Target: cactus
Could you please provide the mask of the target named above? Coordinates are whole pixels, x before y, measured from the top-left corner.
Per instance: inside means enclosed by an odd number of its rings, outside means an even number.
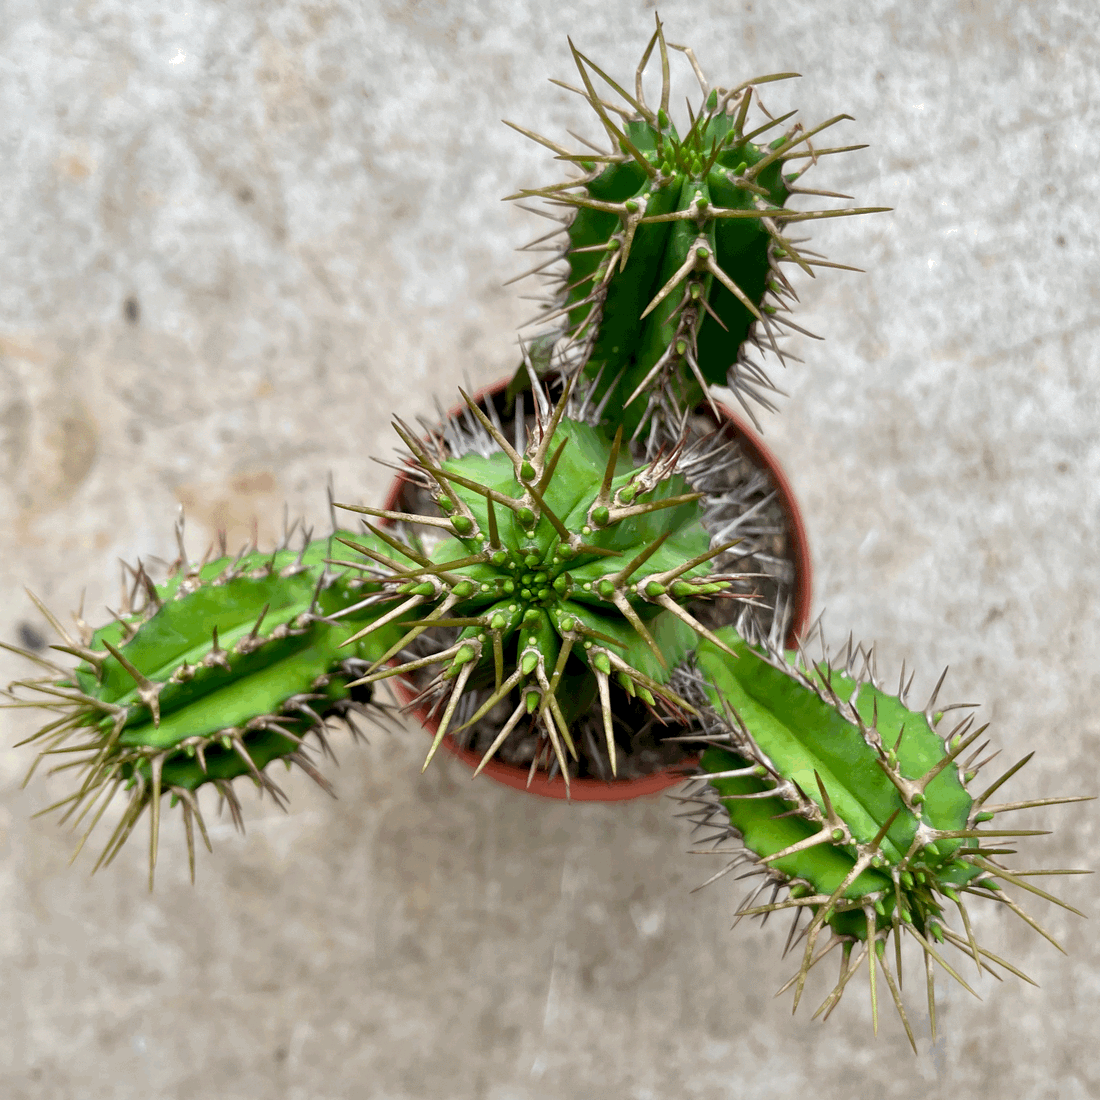
[[[695,656],[697,673],[680,675],[680,690],[694,698],[705,696],[701,725],[710,745],[701,758],[703,785],[684,800],[697,804],[696,825],[718,827],[711,841],[739,838],[744,845],[727,870],[747,864],[761,878],[737,913],[738,919],[791,908],[795,915],[788,947],[804,914],[809,914],[800,968],[780,992],[794,986],[794,1008],[799,1004],[809,970],[837,945],[842,947],[839,981],[817,1012],[829,1015],[865,958],[868,964],[874,1029],[878,1027],[877,974],[881,972],[915,1052],[916,1046],[900,995],[902,933],[915,940],[924,954],[931,1028],[935,1035],[934,962],[973,994],[973,990],[940,952],[948,944],[972,958],[980,974],[998,966],[1029,981],[1019,970],[975,942],[966,903],[971,897],[999,901],[1057,946],[1056,941],[1004,892],[1003,883],[1027,890],[1081,915],[1079,911],[1026,881],[1029,874],[1074,872],[1014,872],[1001,865],[1003,839],[1036,835],[1035,831],[988,826],[998,815],[1027,808],[1085,800],[1074,797],[991,804],[988,799],[1030,759],[1031,753],[975,797],[968,788],[982,766],[984,730],[969,714],[942,736],[938,728],[947,713],[973,704],[937,706],[942,676],[923,711],[910,708],[904,667],[896,696],[886,693],[875,677],[875,655],[849,643],[840,661],[815,663],[769,646],[753,650],[732,631],[719,629],[725,649],[704,640]],[[958,911],[962,932],[947,924],[947,907]],[[885,947],[893,937],[895,965],[892,970]],[[770,901],[755,902],[770,887]],[[829,940],[817,948],[827,928]]]
[[[282,806],[285,797],[264,769],[276,759],[297,766],[327,790],[332,790],[307,757],[309,735],[331,756],[323,731],[327,716],[348,718],[371,700],[369,691],[353,696],[350,682],[361,674],[391,637],[384,630],[349,649],[347,639],[386,607],[377,605],[378,584],[351,570],[332,571],[326,566],[332,539],[309,540],[305,533],[300,551],[289,549],[289,533],[281,548],[268,555],[247,547],[239,555],[196,564],[186,558],[182,518],[177,526],[180,554],[166,583],[154,584],[141,563],[130,570],[131,585],[123,588],[123,606],[112,623],[92,631],[78,613],[75,639],[38,600],[34,600],[63,640],[54,648],[80,659],[75,669],[65,669],[28,652],[23,653],[45,669],[47,676],[11,685],[32,694],[16,703],[44,708],[58,717],[27,740],[43,743],[39,758],[75,754],[75,760],[54,770],[77,770],[78,789],[48,809],[65,809],[62,820],[91,818],[76,855],[119,790],[129,790],[129,804],[95,866],[109,865],[145,811],[150,817],[150,884],[155,870],[162,796],[180,805],[194,878],[194,822],[210,847],[195,791],[214,784],[241,828],[240,804],[231,781],[245,775]]]
[[[584,88],[574,88],[595,111],[611,144],[608,153],[574,152],[519,126],[509,124],[580,168],[584,176],[547,187],[522,190],[511,198],[538,197],[573,212],[566,225],[565,275],[540,322],[564,316],[567,341],[562,353],[581,363],[613,425],[622,422],[629,439],[657,414],[676,429],[683,411],[693,409],[714,386],[728,384],[751,416],[748,398],[771,408],[767,392],[776,388],[748,351],[754,347],[782,354],[776,338],[786,330],[805,331],[788,317],[794,294],[782,268],[793,263],[812,276],[814,267],[844,267],[801,252],[783,230],[794,223],[879,211],[886,208],[791,210],[783,208],[792,194],[850,197],[796,187],[802,172],[783,172],[791,163],[845,150],[814,148],[811,138],[850,116],[841,114],[807,130],[797,123],[772,139],[794,112],[750,128],[749,111],[761,85],[799,75],[779,72],[728,88],[709,88],[690,49],[666,43],[659,19],[637,69],[633,95],[570,44]],[[681,137],[670,119],[669,48],[687,53],[702,87],[704,102],[691,111],[689,129]],[[641,77],[656,48],[661,67],[660,105],[655,109],[645,102]],[[593,76],[617,94],[623,104],[606,103],[596,91]]]
[[[598,695],[611,769],[616,773],[616,752],[612,729],[611,682],[651,706],[688,714],[694,709],[667,686],[670,673],[704,637],[725,645],[684,606],[690,600],[727,593],[731,578],[710,573],[710,562],[734,543],[711,546],[699,501],[677,469],[684,449],[675,446],[656,461],[634,468],[623,449],[621,427],[612,441],[585,421],[566,417],[573,388],[567,384],[553,409],[544,397],[535,430],[525,441],[522,415],[518,417],[515,445],[506,438],[492,403],[483,408],[463,395],[483,434],[479,447],[455,458],[432,453],[400,419],[394,425],[415,459],[412,469],[430,491],[440,514],[432,516],[354,505],[339,506],[386,522],[424,525],[443,534],[428,553],[414,540],[402,541],[367,523],[373,535],[389,542],[389,554],[351,540],[342,540],[369,560],[359,568],[389,570],[384,587],[396,605],[350,640],[370,637],[398,616],[416,616],[406,632],[378,657],[362,685],[442,664],[443,669],[424,694],[447,699],[425,767],[450,729],[466,688],[491,686],[488,696],[456,730],[469,726],[510,695],[517,701],[478,769],[483,768],[525,716],[530,716],[569,785],[568,755],[578,756],[569,727]],[[439,627],[459,628],[457,638],[423,656],[390,663],[428,630]]]
[[[534,758],[569,777],[576,719],[598,704],[612,772],[617,771],[612,715],[630,697],[692,729],[708,745],[690,802],[696,822],[744,844],[727,870],[747,863],[761,879],[737,917],[794,910],[790,944],[804,915],[802,962],[791,982],[796,1008],[812,967],[839,944],[841,977],[819,1010],[827,1017],[866,958],[876,1030],[880,973],[916,1049],[900,995],[903,935],[923,952],[934,1031],[933,970],[937,964],[970,989],[939,949],[951,945],[971,957],[979,972],[1024,974],[975,941],[966,905],[973,896],[996,900],[1052,939],[1004,890],[1006,884],[1058,901],[1027,881],[1033,873],[1007,870],[998,840],[1033,831],[984,827],[1002,814],[1079,798],[988,802],[1026,758],[977,795],[971,793],[983,731],[967,716],[943,737],[938,728],[951,707],[909,708],[904,672],[896,697],[876,683],[873,654],[850,647],[836,666],[746,642],[733,627],[704,625],[696,600],[745,597],[716,563],[731,545],[708,531],[719,493],[698,470],[721,465],[720,443],[689,454],[684,425],[713,387],[728,383],[747,410],[776,388],[748,350],[778,348],[794,295],[782,268],[844,267],[805,253],[783,231],[788,225],[881,209],[789,210],[792,195],[833,193],[800,189],[789,163],[845,150],[813,148],[811,139],[846,115],[770,137],[790,116],[749,124],[761,85],[797,74],[777,73],[725,89],[708,87],[690,50],[666,42],[659,20],[629,93],[573,48],[584,97],[608,133],[609,153],[573,152],[521,129],[582,170],[581,178],[519,193],[568,208],[565,249],[537,271],[564,260],[567,271],[543,321],[564,317],[564,327],[531,341],[516,385],[515,436],[509,441],[494,405],[467,400],[470,446],[455,448],[394,422],[411,456],[405,475],[435,502],[427,513],[348,504],[339,506],[381,522],[334,535],[356,558],[335,559],[332,538],[262,556],[253,549],[194,565],[182,549],[172,577],[156,586],[140,566],[132,571],[132,596],[113,623],[93,631],[77,616],[78,640],[44,611],[79,664],[70,670],[23,650],[47,675],[17,683],[14,705],[46,709],[51,721],[33,736],[45,757],[72,753],[78,788],[54,806],[77,825],[90,818],[81,847],[118,792],[129,791],[129,801],[96,866],[110,863],[147,809],[153,881],[163,797],[180,805],[194,877],[194,825],[207,837],[195,792],[214,785],[240,823],[233,780],[244,776],[282,802],[266,767],[279,759],[325,783],[304,753],[310,736],[325,750],[324,722],[371,703],[374,684],[391,677],[419,678],[420,699],[441,714],[425,767],[443,741],[505,703],[512,709],[482,759],[479,772],[525,719],[541,740]],[[686,53],[704,94],[682,137],[670,121],[669,49]],[[656,54],[661,64],[660,105],[653,109],[642,96],[643,71]],[[537,405],[530,433],[518,392],[529,388]],[[593,80],[604,82],[626,106],[604,102]]]

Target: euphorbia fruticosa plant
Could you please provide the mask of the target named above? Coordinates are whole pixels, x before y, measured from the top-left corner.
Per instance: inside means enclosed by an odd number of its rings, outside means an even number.
[[[1000,828],[999,815],[1074,798],[992,803],[990,798],[1027,758],[980,791],[972,788],[986,744],[972,717],[943,723],[948,706],[909,707],[905,675],[893,696],[876,679],[873,653],[851,645],[835,660],[782,651],[782,623],[765,639],[749,626],[708,628],[698,619],[699,600],[743,597],[713,562],[731,547],[712,536],[705,469],[722,461],[722,441],[685,444],[689,416],[723,384],[747,407],[775,388],[752,355],[779,347],[795,295],[784,269],[835,267],[788,236],[791,224],[871,211],[787,209],[791,195],[833,195],[799,188],[800,167],[843,149],[816,147],[812,139],[845,115],[806,129],[786,115],[749,121],[762,86],[797,74],[772,74],[728,88],[709,88],[690,50],[667,44],[659,22],[628,91],[573,48],[581,96],[597,115],[609,145],[573,151],[530,133],[581,173],[562,183],[518,193],[557,206],[561,224],[532,245],[552,253],[535,273],[559,279],[540,321],[562,320],[534,341],[509,393],[518,406],[508,427],[493,402],[465,399],[464,432],[423,437],[399,420],[394,425],[408,452],[404,476],[435,503],[413,513],[353,504],[363,527],[262,554],[254,547],[193,563],[179,534],[179,556],[167,580],[157,585],[138,564],[114,622],[93,630],[79,616],[71,633],[43,607],[75,669],[26,651],[44,675],[15,683],[12,705],[45,709],[50,721],[29,739],[76,777],[75,789],[55,806],[88,836],[120,792],[129,798],[96,866],[110,862],[148,810],[152,882],[163,799],[180,807],[194,876],[194,826],[207,839],[198,794],[212,785],[241,821],[234,780],[246,777],[281,801],[269,764],[296,764],[324,783],[307,754],[312,744],[326,751],[325,722],[379,709],[372,693],[382,678],[418,676],[419,696],[439,717],[429,761],[446,734],[471,725],[504,702],[507,714],[481,766],[519,731],[536,732],[535,761],[570,779],[578,715],[594,706],[600,715],[611,771],[617,769],[613,716],[632,698],[704,742],[700,774],[686,800],[713,842],[737,841],[732,863],[760,877],[738,916],[794,911],[789,943],[803,941],[794,1004],[813,964],[839,946],[840,979],[820,1009],[827,1015],[865,959],[875,1013],[881,984],[888,989],[912,1040],[900,995],[903,933],[923,951],[932,1022],[935,965],[969,987],[944,953],[954,946],[981,971],[1020,971],[975,941],[966,905],[977,896],[999,901],[1049,938],[1003,887],[1052,897],[1003,865],[1004,841],[1032,831]],[[670,49],[686,53],[704,90],[681,132],[670,120]],[[660,67],[660,103],[645,101],[642,73],[653,58]]]

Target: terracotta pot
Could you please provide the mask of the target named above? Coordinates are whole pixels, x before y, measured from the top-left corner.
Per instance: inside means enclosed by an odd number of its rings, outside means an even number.
[[[789,482],[774,456],[752,429],[735,413],[719,403],[717,409],[725,419],[724,430],[756,466],[766,471],[775,488],[788,527],[789,553],[795,568],[793,615],[786,643],[791,648],[808,624],[812,587],[812,568],[805,526]],[[587,776],[570,779],[569,797],[574,800],[608,802],[631,799],[661,792],[682,782],[684,768],[692,766],[689,759],[678,766],[637,778],[609,781]],[[564,781],[559,774],[551,780],[544,771],[537,771],[528,784],[529,768],[512,765],[493,758],[481,773],[512,788],[548,798],[563,799],[567,798]],[[480,762],[481,753],[460,747],[448,733],[441,746],[474,770]],[[399,474],[391,485],[383,507],[388,510],[397,510],[406,479]],[[415,697],[415,692],[400,678],[390,681],[399,700],[406,705]],[[477,391],[475,401],[501,393],[507,385],[507,380]],[[424,710],[414,710],[413,714],[422,722],[431,736],[438,723],[428,722]],[[465,406],[457,406],[449,415],[458,416]]]

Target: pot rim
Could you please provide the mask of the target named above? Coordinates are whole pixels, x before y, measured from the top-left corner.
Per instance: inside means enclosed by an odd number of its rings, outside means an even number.
[[[794,609],[785,643],[793,649],[808,625],[812,594],[812,564],[805,524],[790,482],[775,456],[751,426],[726,405],[716,401],[713,406],[725,419],[723,429],[734,435],[753,461],[766,470],[776,489],[788,526],[796,577],[793,596]],[[529,769],[505,763],[495,757],[482,768],[482,773],[497,782],[525,793],[558,800],[610,802],[632,799],[662,792],[683,782],[691,773],[691,761],[638,778],[617,780],[603,780],[588,776],[570,779],[568,795],[562,775],[549,779],[545,771],[537,770],[529,779]],[[440,745],[473,770],[480,764],[482,754],[460,747],[448,733]],[[406,707],[417,694],[400,678],[387,681],[401,704]],[[406,477],[398,473],[392,481],[383,506],[387,510],[394,510]],[[478,389],[471,397],[475,403],[508,387],[508,378]],[[423,707],[410,712],[430,734],[434,732]],[[450,417],[459,415],[466,406],[460,405],[448,411]]]

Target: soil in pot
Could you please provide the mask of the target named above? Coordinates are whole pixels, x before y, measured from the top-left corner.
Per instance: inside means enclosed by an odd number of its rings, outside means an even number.
[[[712,545],[739,537],[742,542],[714,560],[715,572],[753,574],[734,583],[734,592],[754,598],[751,604],[732,599],[696,601],[689,610],[710,627],[735,623],[743,630],[792,641],[805,626],[810,599],[810,566],[802,520],[781,470],[757,438],[729,410],[718,408],[724,419],[717,419],[710,407],[701,407],[690,421],[683,471],[694,489],[708,493],[704,524],[710,533]],[[570,771],[572,797],[617,797],[610,791],[631,786],[652,790],[675,784],[696,759],[692,745],[674,740],[690,732],[687,727],[660,717],[613,685],[612,705],[617,759],[617,777],[612,776],[598,703],[580,718],[573,732],[579,757]],[[509,784],[523,786],[539,775],[532,788],[553,796],[565,796],[564,784],[548,749],[535,761],[540,744],[534,732],[519,726],[500,748],[486,772]],[[467,409],[456,409],[439,425],[423,425],[446,455],[497,449]],[[516,705],[517,699],[504,699],[475,724],[443,742],[470,762],[479,761]],[[429,491],[407,476],[395,481],[385,508],[414,514],[439,515]],[[491,401],[507,435],[514,430],[516,415],[523,415],[528,433],[534,426],[532,394],[522,395],[509,410],[503,383],[479,396],[482,403]],[[420,635],[400,657],[403,662],[453,645],[457,630],[442,628]],[[395,686],[407,704],[432,681],[435,672],[426,669]],[[488,697],[488,691],[467,691],[452,724],[459,727]],[[441,700],[413,702],[414,713],[429,726]],[[429,546],[433,528],[402,529],[401,533]],[[633,456],[639,464],[646,460],[640,444],[633,446]],[[501,765],[514,771],[504,776]]]

